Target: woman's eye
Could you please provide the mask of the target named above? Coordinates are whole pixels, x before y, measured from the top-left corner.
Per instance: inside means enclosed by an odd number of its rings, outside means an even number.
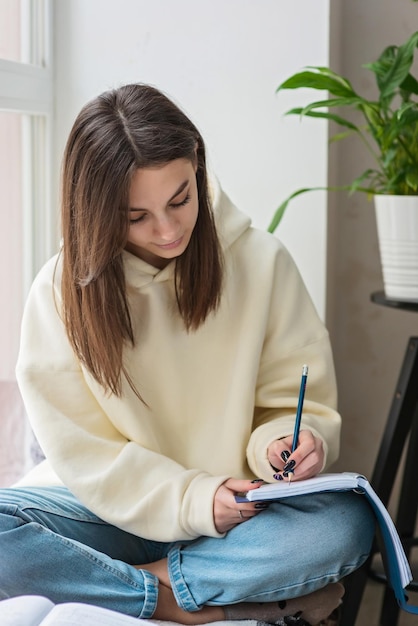
[[[187,193],[187,194],[182,201],[176,203],[172,202],[169,206],[175,209],[180,208],[184,206],[189,203],[191,197],[189,193]],[[147,213],[144,213],[135,218],[130,218],[130,221],[129,219],[131,225],[139,223],[145,220],[147,216]]]
[[[190,200],[190,194],[187,194],[184,199],[180,202],[171,204],[171,207],[176,208],[182,207],[183,206],[187,204]]]
[[[131,218],[130,220],[130,224],[135,224],[140,222],[144,220],[145,216],[145,214],[143,214],[136,218]]]

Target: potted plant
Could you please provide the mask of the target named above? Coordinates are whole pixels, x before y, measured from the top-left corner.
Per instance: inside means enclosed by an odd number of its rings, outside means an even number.
[[[310,67],[290,77],[278,86],[277,92],[287,89],[307,88],[328,92],[329,98],[315,101],[303,107],[290,109],[286,114],[326,119],[343,128],[332,137],[331,141],[341,140],[350,135],[356,135],[373,157],[374,166],[363,172],[350,183],[341,187],[326,187],[327,190],[345,189],[351,193],[360,191],[374,197],[385,292],[387,297],[397,299],[418,300],[418,81],[410,72],[418,39],[418,30],[403,45],[386,47],[377,61],[363,66],[375,74],[378,92],[377,100],[370,100],[355,91],[349,80],[326,67]],[[301,194],[318,188],[306,188],[295,191],[278,207],[268,228],[271,233],[275,231],[291,199]],[[346,108],[362,116],[362,122],[357,124],[341,115]]]

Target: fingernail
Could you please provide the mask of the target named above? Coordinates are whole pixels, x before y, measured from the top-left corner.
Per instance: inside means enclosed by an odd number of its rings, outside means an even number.
[[[255,479],[250,482],[253,484],[263,482],[264,482],[263,479]]]
[[[273,478],[280,481],[281,480],[283,480],[283,478],[282,474],[278,473],[277,474],[273,474]]]
[[[288,459],[290,455],[290,452],[286,450],[285,450],[281,452],[281,457],[284,462],[286,462]]]
[[[284,478],[288,478],[291,474],[293,477],[294,473],[294,470],[289,470],[287,471],[283,471],[283,476]],[[289,480],[290,482],[290,477]]]
[[[287,463],[284,467],[283,470],[288,472],[289,471],[293,470],[296,464],[295,460],[292,459],[292,460]]]
[[[265,509],[269,507],[269,503],[256,503],[254,506],[254,508],[259,509]]]

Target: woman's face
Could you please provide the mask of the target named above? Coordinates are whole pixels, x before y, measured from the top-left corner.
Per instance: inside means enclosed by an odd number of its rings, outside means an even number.
[[[181,255],[187,247],[197,220],[198,212],[198,195],[195,164],[186,159],[177,159],[161,166],[137,169],[132,179],[129,197],[130,224],[126,249],[133,254],[154,266],[161,269],[167,265],[169,261]]]

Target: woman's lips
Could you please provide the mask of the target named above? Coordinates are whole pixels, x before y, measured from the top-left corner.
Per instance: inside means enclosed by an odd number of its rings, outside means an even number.
[[[166,244],[156,244],[158,248],[166,250],[169,250],[177,248],[182,242],[183,238],[183,236],[178,239],[170,243]]]

